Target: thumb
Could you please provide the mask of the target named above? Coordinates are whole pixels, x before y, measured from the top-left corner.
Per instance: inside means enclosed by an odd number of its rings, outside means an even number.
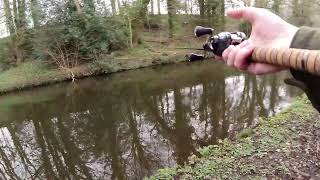
[[[236,9],[229,10],[227,11],[227,15],[232,18],[235,19],[243,19],[250,22],[250,23],[254,23],[255,19],[257,18],[259,9],[258,8],[250,7],[245,7]]]

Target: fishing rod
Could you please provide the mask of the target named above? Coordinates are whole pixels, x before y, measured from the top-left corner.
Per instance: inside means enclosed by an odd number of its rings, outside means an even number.
[[[264,63],[281,66],[297,70],[306,72],[320,76],[320,50],[311,50],[288,48],[275,48],[259,47],[255,47],[252,56],[249,58],[249,62],[257,62]],[[214,29],[198,26],[196,26],[194,30],[194,35],[197,37],[208,36],[206,43],[204,43],[202,49],[205,53],[202,55],[192,53],[188,58],[189,61],[198,61],[207,58],[207,54],[213,54],[221,57],[224,50],[228,48],[231,45],[238,45],[243,41],[247,40],[247,36],[242,32],[221,32],[218,34],[214,35]]]

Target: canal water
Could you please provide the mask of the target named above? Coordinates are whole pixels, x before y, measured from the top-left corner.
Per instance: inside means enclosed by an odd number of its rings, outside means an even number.
[[[182,165],[187,162],[190,155],[197,154],[196,150],[202,146],[217,143],[219,139],[236,136],[238,132],[245,128],[256,126],[260,117],[272,116],[291,103],[292,98],[302,93],[297,89],[287,86],[282,81],[288,76],[285,72],[269,76],[257,76],[242,74],[232,70],[224,65],[213,61],[189,63],[150,68],[79,80],[74,83],[64,83],[8,95],[0,97],[0,177],[8,179],[139,179],[154,174],[160,167]]]

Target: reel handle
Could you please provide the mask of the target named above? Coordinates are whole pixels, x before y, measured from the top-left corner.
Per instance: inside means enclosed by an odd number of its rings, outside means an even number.
[[[194,30],[194,34],[196,37],[200,37],[206,35],[212,35],[214,31],[214,29],[212,28],[208,28],[200,26],[196,26]]]
[[[251,60],[254,62],[266,63],[290,68],[297,70],[303,71],[316,75],[320,76],[320,50],[307,50],[303,49],[285,48],[272,48],[256,47],[253,52]]]

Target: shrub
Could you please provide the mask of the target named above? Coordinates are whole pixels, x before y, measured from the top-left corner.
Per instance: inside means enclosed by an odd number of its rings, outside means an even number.
[[[127,34],[126,29],[123,25],[105,17],[87,15],[84,20],[76,15],[74,16],[66,17],[64,21],[52,22],[33,33],[37,34],[33,40],[34,47],[33,56],[37,58],[50,60],[60,67],[71,68],[79,64],[93,60],[98,59],[101,54],[109,53],[112,51],[121,49],[127,47]]]

